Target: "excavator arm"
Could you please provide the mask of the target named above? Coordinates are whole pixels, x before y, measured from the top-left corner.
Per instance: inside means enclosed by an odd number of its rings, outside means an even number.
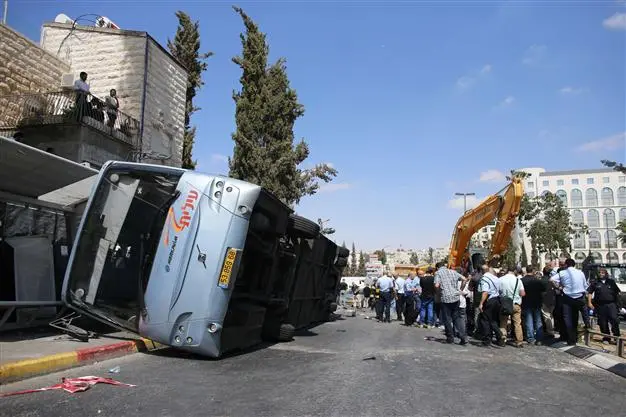
[[[472,236],[479,230],[487,225],[495,219],[497,219],[496,229],[492,237],[491,256],[501,254],[506,250],[519,211],[523,194],[523,187],[520,178],[514,177],[509,185],[502,190],[486,199],[476,207],[463,214],[456,224],[453,234],[448,262],[451,269],[460,266],[467,254],[467,250]]]

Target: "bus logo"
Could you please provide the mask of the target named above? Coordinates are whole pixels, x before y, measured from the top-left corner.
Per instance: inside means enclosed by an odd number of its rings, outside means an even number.
[[[189,191],[185,200],[181,208],[182,212],[177,220],[173,207],[170,207],[166,222],[169,222],[175,233],[179,233],[190,225],[192,214],[195,209],[197,200],[199,195],[196,190]],[[164,244],[169,246],[169,228],[164,235]]]

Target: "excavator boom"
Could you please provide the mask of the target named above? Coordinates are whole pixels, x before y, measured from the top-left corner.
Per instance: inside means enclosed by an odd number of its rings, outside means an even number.
[[[495,219],[497,219],[496,229],[493,235],[490,256],[502,254],[505,250],[511,237],[511,233],[515,226],[515,221],[519,213],[523,191],[523,186],[519,177],[514,177],[509,185],[497,193],[488,197],[476,207],[463,214],[456,224],[453,234],[448,262],[451,269],[460,266],[467,254],[467,250],[472,236],[479,230],[487,225]]]

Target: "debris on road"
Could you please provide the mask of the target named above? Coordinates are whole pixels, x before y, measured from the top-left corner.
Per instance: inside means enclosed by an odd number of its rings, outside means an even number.
[[[121,367],[120,366],[116,366],[112,368],[107,372],[112,373],[119,373],[121,369]]]
[[[376,360],[376,356],[371,356],[364,358],[363,361],[372,360]]]
[[[37,389],[33,389],[0,394],[0,397],[19,395],[45,391],[62,389],[70,393],[83,392],[87,390],[92,386],[99,383],[130,387],[135,387],[135,385],[124,383],[108,378],[92,376],[84,376],[86,377],[68,378],[63,377],[61,383],[51,386]]]

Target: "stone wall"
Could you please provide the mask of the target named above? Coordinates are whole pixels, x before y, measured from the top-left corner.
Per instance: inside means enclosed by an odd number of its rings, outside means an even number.
[[[148,69],[147,74],[143,137],[144,151],[150,154],[159,154],[165,157],[162,163],[167,165],[181,167],[187,77],[186,71],[179,65],[164,51],[158,45],[153,39],[149,37],[148,44]],[[156,157],[153,162],[161,162]]]
[[[22,102],[16,97],[20,94],[32,92],[60,91],[60,83],[62,74],[69,71],[69,65],[38,46],[22,35],[5,25],[0,24],[0,126],[7,126],[14,125],[20,113],[19,108]]]
[[[41,45],[44,49],[70,64],[71,71],[77,80],[81,71],[87,72],[91,93],[101,98],[108,96],[110,89],[115,88],[120,102],[120,111],[140,121],[141,117],[145,66],[146,34],[141,32],[82,26],[73,31],[70,24],[48,23],[42,27]]]

